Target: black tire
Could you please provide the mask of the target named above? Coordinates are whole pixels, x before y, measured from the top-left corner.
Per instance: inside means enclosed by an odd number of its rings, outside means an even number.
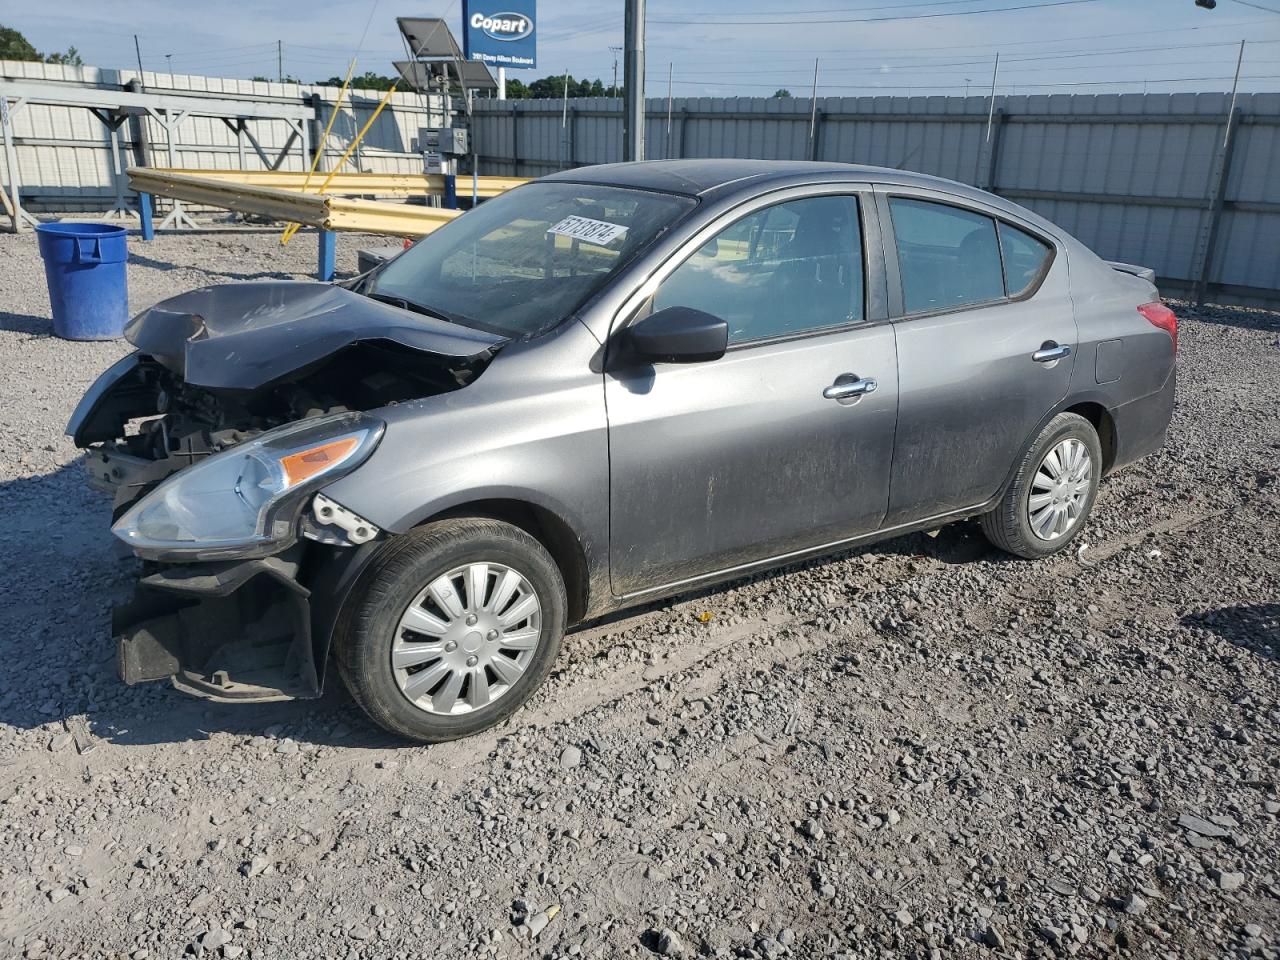
[[[528,533],[507,523],[489,519],[457,518],[434,522],[388,542],[361,579],[339,622],[333,646],[338,669],[355,702],[378,724],[390,732],[421,742],[436,743],[471,735],[509,718],[545,680],[556,658],[566,625],[566,592],[558,567],[543,546]],[[459,715],[432,713],[415,705],[401,689],[391,664],[391,649],[406,610],[427,585],[446,572],[471,563],[499,563],[519,572],[534,590],[541,606],[540,638],[523,673],[503,694],[487,705]]]
[[[980,518],[982,532],[994,546],[1010,554],[1027,559],[1037,559],[1058,553],[1072,541],[1083,527],[1096,499],[1103,462],[1100,441],[1092,424],[1081,416],[1071,413],[1060,413],[1050,420],[1022,458],[1013,480],[996,508]],[[1055,446],[1067,439],[1077,439],[1086,446],[1091,462],[1090,483],[1079,514],[1067,529],[1052,540],[1041,539],[1032,528],[1028,508],[1033,482],[1043,460]]]

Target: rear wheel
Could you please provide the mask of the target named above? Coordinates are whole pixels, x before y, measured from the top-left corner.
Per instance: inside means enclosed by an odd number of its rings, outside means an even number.
[[[982,530],[992,544],[1016,556],[1031,559],[1048,556],[1063,550],[1080,531],[1095,501],[1102,464],[1101,446],[1096,431],[1089,421],[1076,414],[1060,413],[1048,423],[1023,457],[1014,479],[996,509],[981,518]]]
[[[334,641],[337,665],[354,699],[376,723],[395,733],[424,742],[441,742],[475,733],[509,717],[544,681],[558,653],[566,618],[565,588],[553,560],[535,538],[511,525],[494,520],[458,518],[433,523],[388,544],[362,582],[363,590]]]

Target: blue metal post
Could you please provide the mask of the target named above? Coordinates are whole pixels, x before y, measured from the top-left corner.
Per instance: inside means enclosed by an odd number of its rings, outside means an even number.
[[[155,235],[153,217],[152,196],[146,192],[140,192],[138,196],[142,240],[149,242],[153,240]]]
[[[443,207],[447,209],[457,209],[456,175],[447,173],[444,177]]]
[[[325,281],[333,280],[336,270],[336,232],[327,230],[319,230],[319,248],[318,279]]]

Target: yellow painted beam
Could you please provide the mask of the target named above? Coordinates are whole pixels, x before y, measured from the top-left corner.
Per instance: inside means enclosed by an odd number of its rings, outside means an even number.
[[[151,168],[128,168],[130,186],[133,190],[324,229],[374,233],[401,237],[426,235],[460,215],[463,211],[309,193],[222,178]]]
[[[444,178],[440,174],[343,172],[334,174],[325,194],[421,196],[443,194]],[[303,171],[269,171],[209,170],[190,168],[130,168],[130,172],[137,169],[145,169],[153,173],[202,178],[224,182],[301,191],[308,175]],[[526,178],[504,177],[479,177],[478,182],[478,196],[489,198],[527,182]],[[459,196],[468,196],[470,192],[470,177],[460,176],[457,185]],[[309,190],[314,192],[317,185],[314,178]]]

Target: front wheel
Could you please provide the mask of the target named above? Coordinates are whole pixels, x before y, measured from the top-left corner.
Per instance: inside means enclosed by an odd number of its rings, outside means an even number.
[[[429,524],[388,544],[374,562],[335,639],[336,664],[353,698],[375,722],[390,731],[421,742],[441,742],[476,733],[511,716],[545,680],[557,655],[566,624],[566,590],[554,561],[538,541],[517,527],[494,520],[459,518]]]
[[[1048,556],[1061,551],[1079,533],[1095,501],[1102,467],[1101,446],[1093,424],[1074,413],[1060,413],[1048,423],[1023,457],[1014,479],[996,509],[981,517],[982,532],[993,545],[1016,556],[1032,559]]]

